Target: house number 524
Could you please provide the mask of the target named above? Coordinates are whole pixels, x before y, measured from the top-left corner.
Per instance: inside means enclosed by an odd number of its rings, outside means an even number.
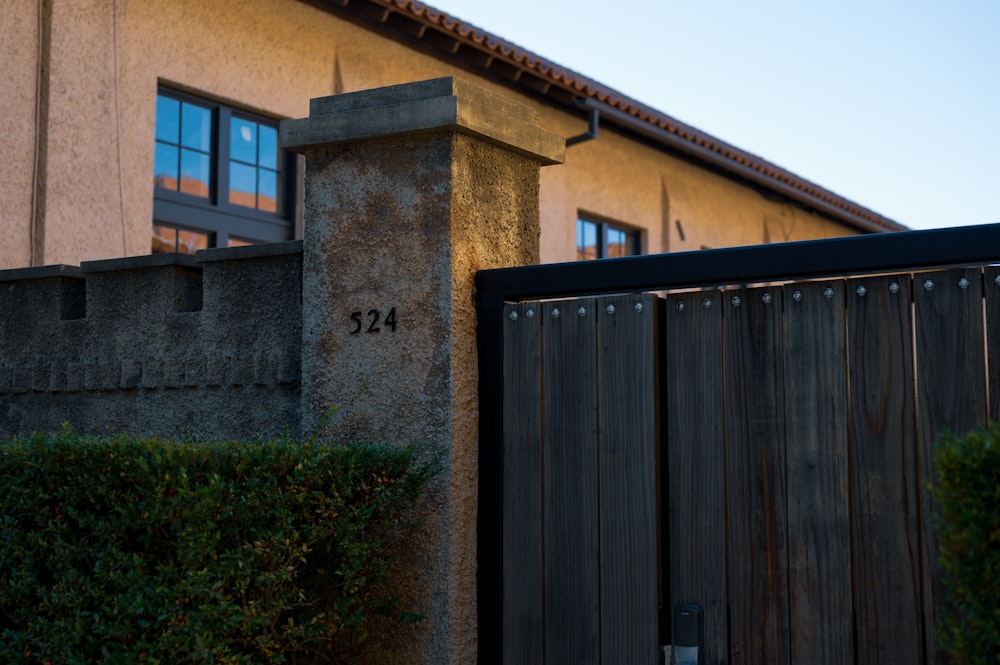
[[[351,325],[350,334],[354,335],[362,332],[369,333],[380,333],[384,328],[392,332],[396,332],[397,322],[396,308],[392,307],[383,317],[383,313],[377,309],[370,309],[366,313],[361,310],[353,311],[350,315]]]

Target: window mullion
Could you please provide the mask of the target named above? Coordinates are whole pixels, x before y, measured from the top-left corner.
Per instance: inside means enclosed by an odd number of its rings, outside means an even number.
[[[226,205],[229,201],[229,169],[230,141],[230,128],[232,113],[227,107],[217,107],[216,138],[216,180],[215,184],[216,200],[215,205]]]

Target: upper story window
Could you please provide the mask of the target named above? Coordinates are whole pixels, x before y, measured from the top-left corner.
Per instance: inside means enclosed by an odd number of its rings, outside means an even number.
[[[640,237],[640,231],[602,221],[580,218],[577,221],[577,260],[584,260],[602,258],[611,258],[641,254]]]
[[[201,248],[287,240],[293,237],[294,207],[292,197],[294,182],[294,156],[277,149],[277,121],[252,114],[215,102],[168,89],[161,89],[157,98],[154,169],[155,196],[152,252],[193,252]]]

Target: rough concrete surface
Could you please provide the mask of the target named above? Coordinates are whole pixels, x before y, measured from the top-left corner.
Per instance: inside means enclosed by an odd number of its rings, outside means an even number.
[[[476,659],[476,547],[478,408],[474,274],[479,269],[537,263],[539,256],[539,166],[560,156],[557,148],[533,157],[524,144],[551,146],[552,136],[538,129],[531,109],[507,109],[465,83],[445,80],[355,96],[338,108],[336,100],[312,102],[324,115],[283,124],[281,134],[285,146],[304,152],[307,162],[303,288],[303,426],[316,421],[332,406],[339,407],[328,433],[345,438],[361,437],[399,443],[424,441],[443,454],[447,470],[432,488],[424,509],[426,531],[407,551],[406,586],[398,590],[406,602],[415,603],[428,618],[372,659],[376,662],[474,663]],[[388,138],[368,138],[369,126],[348,127],[338,111],[354,119],[364,116],[362,97],[375,106],[374,127]],[[460,96],[455,104],[422,105],[419,123],[408,115],[415,98],[426,100],[429,88],[433,100]],[[520,122],[524,126],[486,132],[482,128]],[[385,324],[388,312],[394,312],[395,329]],[[451,113],[455,107],[468,106],[464,115]]]
[[[539,262],[539,167],[562,158],[561,139],[538,127],[535,112],[457,79],[445,79],[353,96],[345,106],[355,126],[345,134],[325,134],[329,128],[344,127],[335,101],[313,103],[325,114],[284,125],[281,137],[306,158],[304,241],[202,251],[195,257],[174,254],[84,262],[79,269],[59,266],[0,271],[0,434],[55,428],[65,419],[83,432],[112,428],[165,435],[186,432],[219,439],[275,434],[286,428],[309,434],[331,406],[338,409],[324,434],[334,438],[398,443],[425,442],[441,455],[445,467],[420,507],[424,526],[407,542],[397,595],[427,619],[394,635],[370,662],[471,664],[477,657],[476,563],[478,396],[474,278],[478,270]],[[416,98],[433,100],[415,129],[410,113]]]
[[[206,252],[197,260],[185,255],[159,255],[85,263],[81,269],[54,266],[0,272],[0,402],[0,435],[56,429],[64,420],[83,433],[120,429],[165,435],[187,432],[216,439],[276,435],[286,426],[297,432],[300,413],[301,241]]]

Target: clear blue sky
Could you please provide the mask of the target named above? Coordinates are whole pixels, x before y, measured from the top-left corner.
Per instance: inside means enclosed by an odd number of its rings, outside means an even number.
[[[429,4],[604,84],[912,228],[930,228],[1000,222],[1000,0],[798,0],[431,0]]]

